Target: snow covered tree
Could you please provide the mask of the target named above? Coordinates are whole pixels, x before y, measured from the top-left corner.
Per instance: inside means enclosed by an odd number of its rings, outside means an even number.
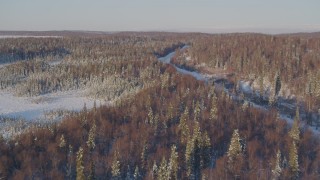
[[[210,165],[211,157],[211,146],[210,137],[209,137],[207,132],[204,132],[202,136],[201,145],[201,168],[205,168],[209,166]]]
[[[199,120],[199,118],[201,110],[199,101],[197,101],[194,108],[194,120],[197,121]]]
[[[62,134],[60,138],[59,148],[60,146],[60,148],[64,148],[66,145],[66,141],[63,134]]]
[[[139,169],[139,167],[137,166],[135,167],[134,176],[134,180],[140,180],[141,179],[141,175]]]
[[[95,147],[95,139],[96,129],[96,125],[94,122],[92,126],[90,129],[87,142],[86,142],[88,147],[91,153],[94,149]]]
[[[149,107],[148,116],[148,122],[152,125],[154,125],[154,118],[153,111],[151,107]]]
[[[178,127],[180,132],[181,139],[181,143],[185,144],[189,135],[189,129],[187,123],[187,119],[189,115],[189,112],[187,107],[186,107],[183,114],[181,115],[180,120]]]
[[[262,74],[259,79],[259,91],[260,97],[262,100],[264,93],[264,78]]]
[[[201,166],[202,158],[201,160],[202,144],[202,139],[200,127],[199,122],[195,121],[195,126],[193,131],[193,135],[190,135],[187,142],[185,156],[187,172],[187,176],[192,179],[201,177]]]
[[[168,114],[167,112],[168,116],[167,114],[168,117],[166,117],[170,120],[172,120],[174,116],[174,108],[171,102],[168,107]]]
[[[299,171],[298,154],[296,144],[295,142],[292,142],[292,146],[290,147],[289,156],[289,164],[290,170],[292,177],[292,178],[297,179],[298,179],[299,175]]]
[[[291,130],[289,131],[289,135],[295,142],[295,143],[299,142],[300,138],[300,131],[299,127],[300,121],[299,108],[297,105],[296,112],[296,116],[295,116],[293,124]]]
[[[141,164],[142,168],[145,168],[147,159],[148,147],[146,143],[144,143],[143,148],[141,154]]]
[[[76,179],[79,180],[85,180],[84,170],[83,157],[83,149],[84,148],[80,147],[77,153],[76,164]]]
[[[213,121],[217,119],[217,111],[218,113],[217,106],[217,98],[215,93],[214,92],[213,90],[212,98],[212,102],[210,112],[210,120]]]
[[[279,93],[281,89],[281,84],[280,75],[281,74],[277,73],[275,79],[275,95],[274,93],[275,97],[278,96]]]
[[[95,180],[96,179],[95,170],[95,164],[93,160],[91,160],[90,165],[89,173],[88,180]]]
[[[195,147],[194,138],[190,138],[187,142],[185,154],[185,158],[186,162],[185,162],[187,169],[187,173],[188,177],[190,177],[192,172],[192,168],[194,164],[195,158],[194,160],[194,155]]]
[[[176,151],[176,147],[174,144],[171,148],[171,153],[168,166],[168,172],[170,172],[170,174],[169,178],[172,179],[178,179],[178,170],[179,166],[178,161],[178,152]]]
[[[241,154],[241,150],[240,137],[238,131],[238,129],[235,129],[232,136],[230,145],[229,146],[228,153],[227,151],[228,161],[229,163],[233,163],[233,162],[237,156],[239,156]]]
[[[154,163],[152,167],[152,178],[155,179],[156,179],[158,170],[158,167],[156,161],[154,161]]]
[[[276,160],[274,168],[272,171],[272,179],[274,180],[278,180],[280,178],[282,171],[282,169],[280,165],[281,163],[281,154],[280,150],[278,150],[276,158]]]
[[[119,179],[120,177],[120,168],[119,153],[116,151],[115,151],[111,167],[111,173],[113,178],[115,179]]]
[[[68,179],[72,179],[74,176],[74,174],[72,170],[73,169],[72,165],[73,157],[72,159],[73,155],[73,149],[72,145],[69,145],[69,149],[67,157],[66,172],[66,177],[68,177]]]
[[[168,170],[167,160],[163,157],[162,161],[161,162],[160,166],[157,173],[157,176],[159,180],[168,180],[169,178],[170,172]]]

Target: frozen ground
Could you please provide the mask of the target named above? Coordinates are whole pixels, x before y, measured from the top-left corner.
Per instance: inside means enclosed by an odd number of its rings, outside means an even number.
[[[72,91],[52,93],[35,97],[15,97],[11,92],[0,91],[0,116],[4,117],[17,118],[21,118],[29,121],[34,120],[39,120],[44,118],[45,113],[50,111],[61,110],[78,111],[82,109],[85,103],[87,108],[92,108],[95,100],[87,97],[85,97],[85,91]],[[96,100],[96,104],[99,106],[100,103],[105,104],[106,102],[102,100]]]

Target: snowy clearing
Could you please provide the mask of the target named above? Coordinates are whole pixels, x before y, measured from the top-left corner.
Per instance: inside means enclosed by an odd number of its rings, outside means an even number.
[[[0,91],[0,116],[5,117],[16,118],[20,118],[31,121],[32,120],[39,120],[45,118],[45,113],[50,111],[61,110],[78,111],[82,109],[85,103],[87,108],[92,108],[95,100],[87,97],[85,97],[85,91],[72,91],[52,93],[38,96],[34,97],[18,97],[9,92],[4,91]],[[106,104],[106,102],[102,100],[96,100],[96,103],[99,107],[99,104]]]

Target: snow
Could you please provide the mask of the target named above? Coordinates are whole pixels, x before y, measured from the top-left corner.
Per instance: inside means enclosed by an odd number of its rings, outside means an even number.
[[[175,54],[175,52],[172,52],[167,55],[163,57],[158,58],[158,60],[164,63],[169,64],[170,64],[170,62],[172,58]]]
[[[0,116],[14,118],[22,118],[29,121],[37,120],[45,118],[45,113],[51,111],[59,110],[64,109],[62,110],[78,111],[82,109],[85,103],[87,108],[92,108],[95,100],[87,97],[85,97],[85,91],[76,90],[78,91],[72,91],[52,93],[38,96],[36,97],[18,97],[9,92],[4,91],[0,91]],[[96,100],[97,105],[106,103],[102,100],[101,100]]]
[[[174,66],[178,72],[181,72],[179,73],[190,75],[197,79],[197,80],[206,81],[208,78],[200,73],[195,71],[190,71],[180,68],[176,66]]]
[[[62,38],[62,36],[37,36],[21,35],[0,35],[0,39],[16,38]]]
[[[0,63],[0,69],[11,64],[14,64],[12,63]]]
[[[253,91],[250,85],[250,82],[248,81],[244,82],[246,81],[239,81],[240,89],[245,93],[251,94]]]
[[[201,73],[194,71],[189,71],[178,67],[172,64],[178,72],[182,73],[183,74],[191,75],[192,76],[198,80],[204,80],[204,81],[208,79],[206,76],[201,74]],[[166,64],[171,64],[171,60],[175,54],[175,52],[172,52],[167,55],[163,57],[158,58],[158,60]],[[188,47],[189,46],[185,46],[181,49],[184,49]]]

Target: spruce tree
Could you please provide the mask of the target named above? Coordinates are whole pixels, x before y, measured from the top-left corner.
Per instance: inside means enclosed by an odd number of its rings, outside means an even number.
[[[148,147],[146,143],[144,143],[143,148],[141,154],[141,165],[143,169],[145,168],[147,159]]]
[[[278,180],[280,178],[282,171],[282,169],[280,165],[281,165],[281,154],[280,150],[278,150],[276,158],[276,160],[274,168],[272,171],[272,179],[274,180]]]
[[[90,169],[89,173],[88,180],[95,180],[96,179],[95,172],[95,164],[93,160],[93,158],[90,163]]]
[[[295,116],[293,124],[291,129],[289,133],[289,135],[296,143],[299,142],[300,138],[300,133],[299,124],[300,120],[299,113],[299,108],[297,105],[296,112],[296,116]]]
[[[77,171],[76,178],[78,180],[85,180],[84,170],[83,159],[83,149],[84,148],[80,147],[77,153],[76,166],[76,173]]]
[[[201,168],[205,168],[209,166],[210,165],[211,157],[211,146],[210,137],[209,137],[207,132],[204,132],[202,136],[201,147]]]
[[[292,145],[290,148],[289,155],[289,165],[292,178],[297,179],[298,179],[299,175],[299,171],[298,154],[296,144],[293,140]]]
[[[181,139],[181,143],[184,144],[185,144],[189,135],[189,129],[187,123],[187,119],[189,115],[189,112],[187,107],[186,107],[183,114],[181,115],[180,120],[178,127],[180,132]]]
[[[113,178],[116,179],[120,178],[120,168],[119,153],[116,151],[115,151],[112,163],[111,169],[111,173]]]
[[[199,120],[201,110],[199,101],[197,101],[194,108],[194,120],[197,121]]]
[[[159,180],[165,180],[169,179],[170,172],[168,172],[167,161],[163,156],[159,169],[158,170],[158,171],[157,175]]]
[[[237,156],[239,156],[241,154],[241,150],[240,137],[238,131],[238,129],[235,129],[233,133],[227,154],[228,158],[228,162],[233,163],[233,162]]]
[[[139,169],[139,167],[137,166],[135,167],[134,176],[134,180],[140,180],[141,179],[141,175]]]
[[[281,86],[280,74],[278,73],[276,74],[275,83],[275,95],[274,93],[275,97],[278,96],[279,92],[280,92]]]
[[[158,170],[158,167],[156,162],[155,160],[152,168],[152,178],[155,179],[156,179]]]
[[[60,138],[59,148],[60,146],[60,148],[64,148],[66,145],[66,141],[63,134],[62,134]]]
[[[212,98],[212,102],[210,112],[210,119],[212,122],[217,119],[217,111],[218,113],[217,106],[217,98],[215,93],[213,92]]]
[[[187,142],[185,154],[185,161],[187,162],[185,162],[187,170],[187,176],[190,177],[192,173],[193,169],[194,161],[195,163],[194,155],[195,147],[194,138],[189,138]]]
[[[259,89],[260,99],[262,100],[263,99],[264,91],[264,85],[263,81],[264,83],[264,78],[262,74],[259,79]]]
[[[170,174],[169,178],[172,179],[178,179],[178,170],[179,166],[178,161],[178,152],[176,151],[176,147],[174,144],[171,148],[171,153],[169,161],[168,170],[169,172],[170,170]]]
[[[86,142],[88,147],[91,153],[94,149],[95,147],[95,139],[96,129],[96,125],[94,122],[92,126],[90,129],[87,142]]]

